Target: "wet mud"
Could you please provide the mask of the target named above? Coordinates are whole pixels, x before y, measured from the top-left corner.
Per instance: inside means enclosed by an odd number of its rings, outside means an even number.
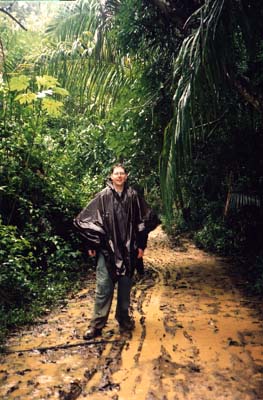
[[[120,334],[117,323],[114,319],[114,301],[108,324],[101,337],[89,342],[83,341],[82,336],[86,329],[92,312],[95,283],[95,272],[91,274],[84,289],[68,299],[58,308],[31,326],[11,335],[6,346],[6,353],[0,354],[0,398],[4,400],[71,400],[75,399],[154,400],[263,400],[263,341],[262,306],[259,299],[246,296],[240,289],[245,283],[229,273],[230,265],[224,260],[200,251],[186,240],[180,246],[172,248],[167,237],[158,227],[150,236],[149,245],[145,255],[145,275],[137,280],[133,287],[131,312],[136,324],[134,332]]]

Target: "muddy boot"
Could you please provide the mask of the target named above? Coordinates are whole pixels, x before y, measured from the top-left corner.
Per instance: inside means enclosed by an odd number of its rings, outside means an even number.
[[[119,323],[119,328],[121,333],[125,332],[129,332],[135,329],[135,321],[130,317],[125,317],[127,318],[118,321]]]
[[[102,335],[102,329],[100,328],[90,327],[85,333],[83,336],[83,339],[86,340],[90,340]]]

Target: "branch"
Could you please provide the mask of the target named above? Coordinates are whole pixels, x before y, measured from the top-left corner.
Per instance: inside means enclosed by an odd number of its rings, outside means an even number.
[[[64,344],[51,346],[43,347],[38,347],[27,349],[14,350],[2,349],[1,353],[6,354],[11,354],[29,352],[33,352],[38,351],[41,353],[43,353],[50,350],[54,350],[54,351],[58,350],[71,348],[81,346],[96,345],[108,343],[125,343],[125,340],[120,340],[118,339],[114,340],[110,340],[103,339],[99,340],[94,340],[69,344]]]
[[[4,66],[5,64],[5,56],[3,43],[1,37],[0,38],[0,52],[1,50],[0,59],[0,67],[2,63]],[[1,69],[2,71],[2,68]]]
[[[225,110],[221,116],[216,119],[212,121],[209,121],[209,122],[198,125],[191,128],[190,127],[190,131],[192,131],[196,129],[201,128],[207,127],[215,124],[218,122],[220,122],[228,111],[228,110],[229,109]],[[210,136],[209,134],[208,137]]]
[[[185,20],[179,16],[178,17],[178,13],[175,13],[173,9],[169,6],[171,5],[162,0],[152,0],[154,4],[158,7],[165,18],[169,21],[175,21],[177,24],[177,28],[180,30],[182,30],[184,26]]]
[[[4,8],[0,8],[0,12],[2,12],[8,16],[14,21],[23,29],[26,31],[27,31],[27,28],[23,26],[23,24],[19,21],[11,14],[5,9]]]
[[[176,28],[181,32],[179,33],[185,32],[185,25],[192,13],[196,11],[201,5],[199,0],[188,0],[186,6],[183,2],[179,0],[175,1],[161,0],[152,0],[152,3],[157,7],[158,7],[161,13],[166,19],[169,23],[176,24]]]
[[[234,86],[245,101],[253,106],[253,108],[254,108],[261,113],[263,113],[263,107],[262,102],[255,94],[251,93],[248,89],[240,79],[237,79],[232,81]]]

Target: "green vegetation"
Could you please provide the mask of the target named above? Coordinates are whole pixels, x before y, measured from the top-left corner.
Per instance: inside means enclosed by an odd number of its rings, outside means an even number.
[[[130,170],[132,183],[143,189],[146,197],[162,217],[166,228],[171,233],[190,232],[197,245],[207,250],[232,257],[247,269],[255,292],[263,292],[262,212],[262,154],[263,146],[262,117],[263,47],[262,8],[259,0],[242,1],[220,0],[173,2],[134,0],[115,1],[107,0],[103,8],[98,1],[82,1],[59,4],[2,3],[0,10],[0,98],[1,168],[0,193],[1,215],[0,324],[3,336],[8,328],[30,321],[50,304],[59,300],[86,274],[88,262],[79,239],[73,231],[72,219],[84,205],[102,186],[112,163],[123,160]]]

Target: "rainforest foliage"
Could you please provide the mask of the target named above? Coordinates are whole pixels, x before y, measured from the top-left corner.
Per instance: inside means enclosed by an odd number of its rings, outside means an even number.
[[[110,167],[115,162],[124,161],[130,171],[130,181],[144,191],[146,198],[162,217],[164,225],[171,234],[190,232],[196,243],[204,249],[232,257],[242,263],[252,278],[254,291],[263,292],[262,216],[263,162],[262,100],[263,86],[263,11],[260,0],[193,0],[183,1],[108,0],[102,3],[94,0],[71,2],[20,2],[2,2],[0,8],[0,122],[1,142],[0,147],[1,169],[0,194],[1,209],[0,230],[0,299],[0,323],[3,331],[11,326],[30,321],[51,304],[62,299],[66,292],[76,286],[87,273],[89,262],[82,250],[82,243],[73,230],[72,219],[94,194],[102,188]]]

